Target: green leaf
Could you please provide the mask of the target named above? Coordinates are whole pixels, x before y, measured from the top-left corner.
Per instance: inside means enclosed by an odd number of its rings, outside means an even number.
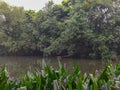
[[[77,90],[84,90],[82,81],[82,77],[80,76],[79,75],[78,82],[78,83],[76,87],[77,87]]]

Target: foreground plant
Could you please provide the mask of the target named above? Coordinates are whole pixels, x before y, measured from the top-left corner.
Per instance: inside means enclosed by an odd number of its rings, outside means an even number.
[[[24,79],[18,80],[20,79],[16,79],[13,77],[11,78],[8,73],[5,66],[2,67],[0,73],[0,90],[119,90],[120,88],[120,64],[116,65],[115,68],[113,67],[111,63],[108,63],[103,70],[100,71],[96,70],[95,73],[91,74],[86,74],[86,73],[83,75],[81,74],[79,66],[76,66],[72,72],[67,69],[66,69],[65,65],[61,65],[59,61],[59,70],[54,70],[56,69],[52,68],[44,63],[43,64],[42,70],[37,70],[36,72],[32,73],[28,72],[23,78]]]

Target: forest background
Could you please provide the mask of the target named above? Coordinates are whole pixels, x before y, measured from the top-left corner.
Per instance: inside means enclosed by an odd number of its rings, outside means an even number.
[[[118,0],[63,0],[61,4],[54,4],[53,1],[49,1],[43,9],[38,11],[32,10],[24,10],[24,8],[23,7],[11,6],[5,2],[4,1],[0,1],[0,14],[5,16],[5,19],[1,18],[0,19],[0,55],[19,55],[46,56],[66,56],[73,57],[86,58],[93,59],[110,58],[111,54],[113,55],[115,54],[119,55],[120,53],[120,1]]]

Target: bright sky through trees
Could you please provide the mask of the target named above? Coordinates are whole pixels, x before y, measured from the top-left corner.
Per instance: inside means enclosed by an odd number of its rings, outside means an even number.
[[[29,10],[27,9],[39,10],[43,8],[48,1],[51,1],[49,0],[4,0],[11,5],[17,6],[21,6],[25,8],[23,9]],[[57,4],[61,3],[62,0],[53,0],[54,3]]]

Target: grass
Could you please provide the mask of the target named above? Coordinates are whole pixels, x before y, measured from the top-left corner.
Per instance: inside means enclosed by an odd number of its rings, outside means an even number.
[[[45,63],[43,60],[42,69],[40,70],[35,71],[37,72],[31,73],[29,71],[24,75],[22,79],[14,78],[15,77],[10,77],[8,71],[7,73],[7,69],[4,65],[1,69],[0,72],[0,90],[120,90],[120,64],[117,64],[117,65],[113,67],[111,63],[107,63],[107,64],[104,68],[104,69],[100,71],[96,70],[93,74],[86,74],[86,73],[83,75],[81,74],[79,66],[77,64],[76,66],[73,70],[72,73],[70,70],[66,69],[66,67],[65,65],[61,65],[60,61],[59,64],[59,71],[57,68],[57,70],[45,64]]]

